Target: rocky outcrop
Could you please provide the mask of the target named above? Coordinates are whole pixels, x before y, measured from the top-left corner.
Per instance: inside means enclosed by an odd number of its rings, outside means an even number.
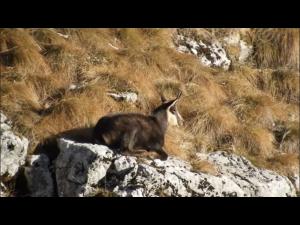
[[[3,179],[4,176],[6,181],[14,177],[18,171],[20,166],[24,165],[26,154],[27,156],[28,140],[24,137],[20,137],[14,134],[11,129],[11,123],[4,114],[0,113],[1,120],[0,122],[1,130],[0,128],[1,142],[1,151],[0,174]]]
[[[225,46],[232,46],[238,48],[238,62],[242,64],[246,62],[253,52],[253,46],[252,46],[248,44],[243,40],[241,39],[240,32],[242,31],[237,30],[237,31],[233,33],[228,36],[224,37],[223,41]]]
[[[233,62],[241,64],[245,64],[253,52],[253,46],[249,45],[246,41],[242,39],[241,34],[243,33],[242,29],[236,29],[235,31],[230,33],[229,35],[222,38],[218,38],[214,36],[207,37],[196,35],[191,35],[194,32],[182,34],[175,36],[174,40],[174,44],[178,52],[192,54],[198,57],[201,63],[206,66],[211,67],[217,67],[222,68],[227,71]],[[195,32],[198,29],[191,29]]]
[[[164,196],[177,196],[181,197],[198,196],[239,196],[296,196],[295,186],[300,187],[292,184],[288,178],[271,171],[257,168],[249,161],[243,157],[221,151],[196,155],[199,159],[210,161],[217,169],[219,174],[213,175],[194,171],[190,163],[170,156],[165,162],[158,159],[145,159],[117,154],[106,146],[75,142],[67,139],[58,139],[59,154],[55,161],[51,164],[47,156],[42,154],[27,156],[25,167],[25,160],[27,153],[28,139],[17,136],[11,131],[12,123],[1,113],[1,196],[9,196],[9,191],[4,182],[9,181],[14,178],[21,167],[23,167],[29,196],[38,197],[46,197],[55,196],[57,191],[58,196],[95,196],[101,188],[107,190],[117,196],[147,197]],[[299,175],[293,183],[299,183]]]
[[[112,163],[113,155],[113,151],[104,146],[101,146],[89,144],[74,143],[74,142],[63,139],[58,139],[58,145],[61,151],[55,163],[55,168],[57,187],[59,196],[90,196],[96,193],[98,184],[106,175],[107,171]]]
[[[28,190],[30,191],[29,195],[33,197],[50,197],[54,195],[54,190],[53,181],[49,168],[50,165],[49,160],[47,156],[43,154],[39,155],[32,155],[27,157],[27,165],[25,168],[24,173],[26,178]]]
[[[179,34],[175,40],[175,44],[177,48],[178,51],[184,53],[189,53],[194,55],[197,56],[203,65],[211,67],[219,67],[225,69],[223,70],[228,70],[231,63],[231,61],[228,57],[226,52],[219,41],[215,40],[211,41],[210,43],[199,40],[199,41],[196,40],[191,37],[187,37]]]
[[[202,173],[191,172],[191,165],[174,158],[170,158],[167,163],[158,159],[153,161],[147,161],[138,165],[132,169],[134,171],[129,175],[126,174],[126,179],[118,179],[118,176],[111,176],[117,180],[117,185],[113,184],[113,192],[121,196],[145,197],[146,196],[177,196],[181,197],[200,196],[206,197],[213,196],[243,196],[244,194],[242,190],[233,182],[225,176],[216,177]],[[110,182],[106,185],[110,187]]]
[[[244,157],[231,154],[224,152],[214,152],[206,155],[198,154],[200,159],[207,160],[217,166],[220,174],[224,175],[228,177],[233,181],[249,196],[262,196],[266,197],[279,196],[283,197],[288,196],[295,196],[295,190],[292,184],[287,177],[280,175],[270,170],[260,169],[256,167],[249,161]]]
[[[96,195],[99,188],[104,188],[112,192],[118,196],[131,196],[135,197],[158,196],[269,196],[295,196],[295,189],[288,179],[271,171],[259,169],[253,166],[248,160],[243,157],[230,154],[223,152],[216,152],[204,155],[199,155],[199,158],[204,158],[217,166],[219,171],[219,175],[215,176],[198,172],[194,172],[191,165],[187,162],[171,157],[167,161],[142,159],[131,156],[125,156],[117,154],[105,146],[79,143],[64,139],[59,139],[58,144],[60,149],[60,153],[55,163],[55,169],[58,192],[59,196],[92,196]]]

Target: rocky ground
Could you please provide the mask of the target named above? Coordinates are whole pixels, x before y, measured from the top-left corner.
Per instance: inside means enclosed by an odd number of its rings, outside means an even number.
[[[117,154],[105,146],[76,142],[62,138],[57,140],[60,152],[57,158],[51,162],[45,154],[26,156],[28,140],[17,136],[11,131],[10,123],[2,113],[1,115],[1,177],[6,177],[5,182],[1,182],[1,196],[6,196],[7,184],[11,179],[15,179],[18,171],[22,168],[24,172],[26,191],[25,196],[42,197],[58,196],[63,197],[75,197],[98,196],[102,189],[108,191],[112,196],[135,197],[173,196],[186,197],[194,196],[205,197],[213,196],[232,197],[263,197],[274,196],[279,197],[296,196],[296,188],[288,178],[271,171],[257,168],[250,162],[246,158],[222,151],[198,154],[199,159],[204,159],[215,165],[218,173],[214,175],[194,171],[190,163],[174,157],[169,157],[168,160],[138,158],[133,156],[126,156]]]
[[[107,196],[136,197],[175,196],[185,197],[196,196],[202,197],[217,196],[228,197],[234,196],[241,197],[296,196],[299,191],[299,166],[295,159],[299,162],[298,118],[299,86],[295,85],[299,79],[299,73],[282,72],[276,69],[289,65],[292,54],[274,56],[281,60],[272,60],[274,53],[269,45],[261,47],[266,54],[258,54],[259,44],[255,46],[248,36],[243,34],[244,28],[222,34],[202,29],[171,29],[166,33],[173,33],[151,40],[150,36],[155,37],[155,31],[147,31],[150,41],[133,29],[126,30],[113,37],[111,30],[103,33],[96,31],[69,31],[68,35],[59,32],[55,29],[34,30],[21,38],[27,31],[18,29],[4,36],[8,43],[15,39],[15,48],[27,44],[22,51],[7,51],[9,46],[0,42],[0,68],[7,71],[0,76],[4,81],[2,98],[5,106],[1,108],[1,121],[0,196],[65,197]],[[166,142],[167,149],[176,153],[169,157],[167,161],[117,154],[107,147],[62,137],[56,139],[59,152],[51,155],[51,147],[42,153],[37,151],[40,143],[48,138],[73,129],[89,127],[97,121],[100,115],[117,111],[135,111],[144,113],[157,103],[157,92],[173,92],[183,88],[187,94],[181,107],[189,127],[189,132],[182,129],[179,135],[174,131],[168,138],[181,140],[177,142]],[[192,151],[197,160],[208,162],[217,170],[214,174],[195,169],[191,158],[185,161],[185,156]],[[182,140],[192,132],[194,143],[190,144]],[[172,42],[165,45],[162,40],[170,35]],[[9,59],[14,59],[24,59],[15,65]],[[254,64],[271,64],[264,67],[259,67]],[[285,41],[279,38],[275,44]],[[142,48],[145,43],[149,44],[148,48]],[[63,64],[62,68],[56,67],[59,63]],[[47,76],[34,76],[49,73]],[[32,41],[21,42],[27,38]],[[190,102],[195,102],[192,108]]]

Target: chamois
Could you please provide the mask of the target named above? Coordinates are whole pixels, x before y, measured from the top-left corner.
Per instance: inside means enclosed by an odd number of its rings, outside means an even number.
[[[182,124],[183,120],[177,109],[176,104],[181,95],[181,91],[175,99],[168,101],[161,95],[162,104],[152,111],[151,115],[145,115],[137,113],[120,113],[107,115],[101,118],[100,118],[93,131],[93,136],[95,143],[105,145],[112,149],[119,150],[120,152],[127,151],[132,152],[141,149],[148,151],[153,151],[159,154],[162,160],[166,160],[168,156],[164,149],[164,142],[166,130],[168,125],[178,126]]]

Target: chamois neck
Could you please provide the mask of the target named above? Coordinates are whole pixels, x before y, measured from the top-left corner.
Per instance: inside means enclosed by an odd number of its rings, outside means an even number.
[[[164,111],[154,111],[152,114],[157,120],[163,132],[165,132],[167,128],[168,124],[167,117],[167,112],[163,110]]]

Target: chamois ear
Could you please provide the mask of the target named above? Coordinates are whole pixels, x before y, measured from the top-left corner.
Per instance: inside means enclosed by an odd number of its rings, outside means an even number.
[[[162,103],[166,102],[167,100],[162,92],[160,95]]]
[[[182,91],[178,91],[180,92],[177,94],[176,100],[179,99],[182,95]]]
[[[181,90],[177,95],[177,97],[173,100],[171,102],[171,106],[175,105],[178,101],[182,94]]]

